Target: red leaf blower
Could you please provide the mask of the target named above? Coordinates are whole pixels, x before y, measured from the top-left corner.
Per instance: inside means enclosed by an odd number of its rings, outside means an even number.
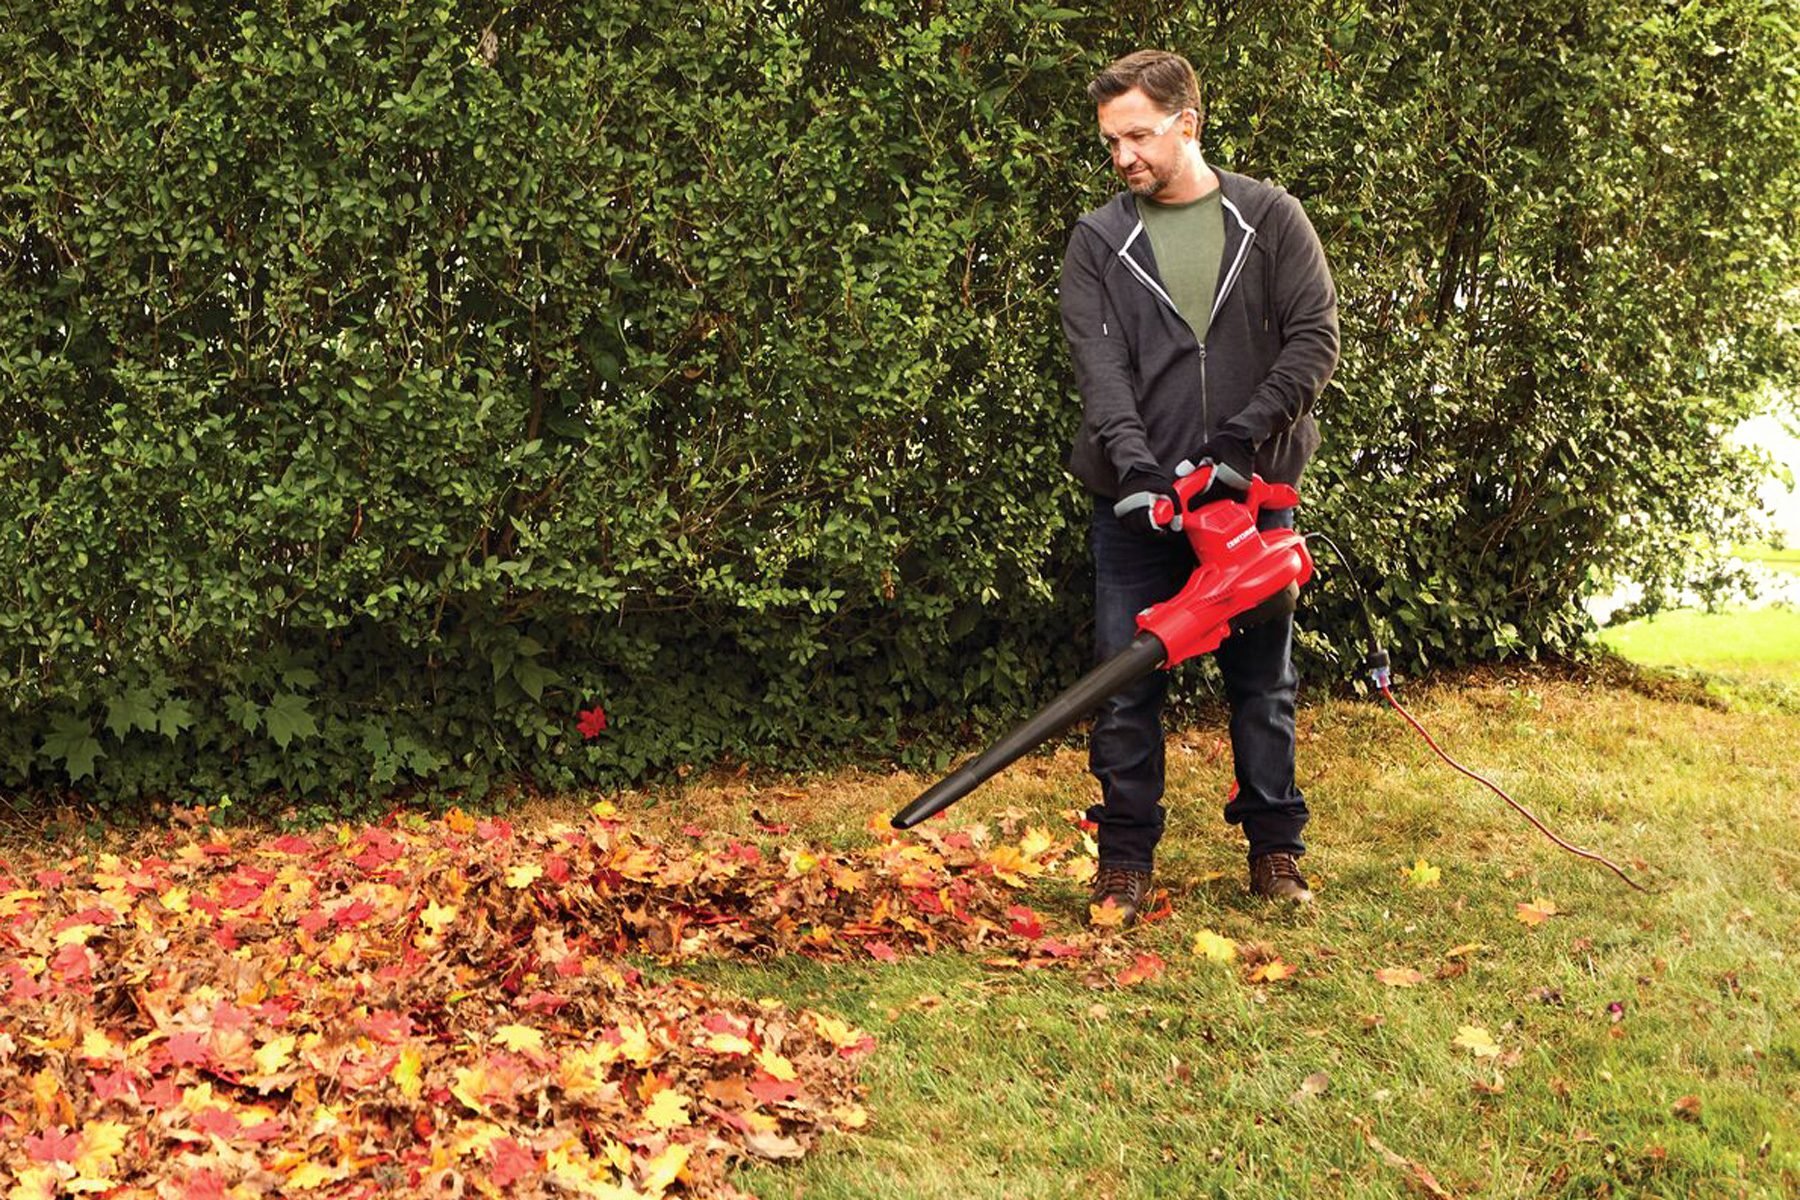
[[[1067,729],[1109,697],[1159,668],[1168,670],[1191,658],[1215,650],[1234,632],[1293,609],[1299,586],[1309,581],[1314,566],[1302,536],[1290,529],[1258,531],[1257,518],[1262,508],[1292,508],[1300,502],[1294,487],[1253,478],[1243,500],[1207,498],[1214,467],[1205,464],[1174,482],[1180,513],[1166,498],[1158,500],[1152,514],[1157,523],[1186,534],[1199,564],[1179,594],[1144,611],[1136,618],[1140,633],[1126,649],[1094,669],[985,751],[927,790],[892,818],[893,827],[907,830],[951,805],[1036,746]]]

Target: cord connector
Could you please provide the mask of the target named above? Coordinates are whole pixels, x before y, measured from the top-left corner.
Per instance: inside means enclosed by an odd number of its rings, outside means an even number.
[[[1379,647],[1373,647],[1366,654],[1363,665],[1371,680],[1378,690],[1385,690],[1389,687],[1391,679],[1389,658],[1386,652]]]

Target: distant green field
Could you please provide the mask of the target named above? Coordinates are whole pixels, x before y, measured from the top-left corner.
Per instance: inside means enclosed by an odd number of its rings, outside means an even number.
[[[1741,546],[1733,552],[1735,557],[1748,561],[1756,562],[1773,570],[1800,574],[1800,545],[1779,549],[1763,544]]]
[[[1800,682],[1800,611],[1783,605],[1759,609],[1741,609],[1710,613],[1682,609],[1603,630],[1601,641],[1628,659],[1649,666],[1685,668],[1756,680]]]

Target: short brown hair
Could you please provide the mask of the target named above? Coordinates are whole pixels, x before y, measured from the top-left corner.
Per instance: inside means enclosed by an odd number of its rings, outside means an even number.
[[[1175,112],[1190,108],[1201,112],[1201,99],[1197,78],[1191,63],[1182,56],[1166,51],[1145,48],[1115,60],[1089,83],[1087,92],[1094,104],[1102,104],[1117,98],[1134,88],[1141,90],[1151,101],[1166,111]]]

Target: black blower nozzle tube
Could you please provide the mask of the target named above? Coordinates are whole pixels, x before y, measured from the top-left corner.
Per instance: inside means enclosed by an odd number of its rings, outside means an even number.
[[[1141,632],[1127,648],[1087,674],[982,753],[931,787],[892,818],[892,827],[905,831],[952,805],[1037,745],[1060,733],[1100,705],[1108,697],[1159,668],[1168,656],[1162,642],[1153,633]]]

